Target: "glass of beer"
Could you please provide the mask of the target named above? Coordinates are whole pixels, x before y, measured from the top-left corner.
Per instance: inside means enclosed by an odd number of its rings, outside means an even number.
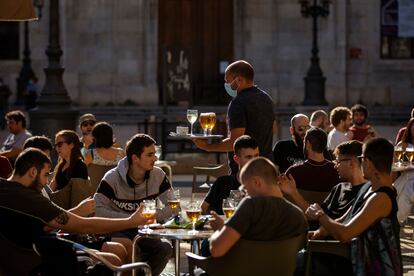
[[[207,113],[201,113],[199,118],[200,122],[200,124],[203,129],[204,136],[211,135],[213,129],[216,123],[216,115],[214,112],[211,112]]]
[[[233,214],[235,210],[236,205],[235,204],[234,200],[230,198],[227,198],[223,200],[222,207],[224,213],[226,217],[226,218],[230,218]]]
[[[192,230],[188,232],[188,233],[192,235],[197,233],[199,232],[195,230],[195,225],[198,219],[201,215],[201,209],[200,202],[196,201],[192,201],[188,203],[186,207],[186,214],[188,218],[192,223]]]
[[[177,188],[177,190],[170,189],[168,192],[167,196],[168,200],[168,206],[170,207],[174,214],[176,214],[179,212],[180,206],[180,192]]]
[[[402,146],[400,145],[398,145],[394,147],[394,156],[396,160],[396,166],[398,166],[398,167],[402,165],[402,161],[403,153],[404,152]]]
[[[188,109],[187,112],[187,119],[191,125],[191,128],[190,135],[193,135],[193,125],[196,121],[198,116],[198,110],[190,109]]]
[[[414,146],[412,145],[407,145],[406,149],[405,154],[409,162],[410,167],[413,163],[414,154]]]
[[[156,210],[156,201],[154,200],[145,200],[141,203],[144,204],[144,209],[142,213],[143,216],[147,218],[151,218],[155,218]],[[143,231],[141,232],[148,233],[152,232],[148,225],[149,224],[154,222],[154,220],[153,219],[149,221],[150,222],[146,224],[145,223]]]

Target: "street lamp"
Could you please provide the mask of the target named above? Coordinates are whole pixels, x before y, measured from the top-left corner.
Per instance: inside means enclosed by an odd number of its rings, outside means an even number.
[[[48,67],[44,69],[46,80],[37,102],[37,107],[29,111],[31,121],[30,128],[34,134],[43,134],[52,137],[61,129],[76,129],[76,119],[79,112],[71,107],[71,101],[63,82],[63,74],[64,70],[61,66],[60,59],[63,53],[60,46],[59,39],[60,35],[59,28],[59,0],[50,0],[49,7],[49,44],[45,54],[48,56]]]
[[[15,105],[22,105],[24,102],[24,96],[27,86],[28,82],[31,78],[35,76],[31,64],[30,53],[29,28],[28,21],[24,21],[24,49],[23,54],[24,56],[21,69],[18,78],[16,79],[17,85],[17,89]],[[33,0],[33,6],[36,7],[39,20],[42,16],[43,0]]]
[[[305,98],[302,105],[309,105],[313,106],[324,105],[329,105],[325,99],[325,83],[326,79],[323,75],[322,70],[320,66],[318,52],[319,54],[318,43],[318,17],[322,17],[326,18],[329,14],[329,7],[331,3],[331,0],[299,0],[301,7],[301,13],[304,18],[312,17],[313,21],[313,40],[311,54],[312,52],[311,60],[311,64],[304,79],[305,85]]]

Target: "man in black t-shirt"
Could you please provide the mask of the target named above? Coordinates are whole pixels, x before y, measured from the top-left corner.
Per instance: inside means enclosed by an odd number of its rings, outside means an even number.
[[[213,213],[215,220],[211,222],[212,228],[216,231],[210,239],[210,249],[212,257],[219,257],[224,255],[241,238],[252,240],[265,241],[271,241],[288,239],[303,234],[307,231],[307,223],[303,213],[299,208],[288,201],[284,199],[278,183],[278,171],[274,164],[269,160],[263,157],[258,157],[248,162],[241,170],[241,180],[249,195],[240,204],[231,218],[225,223],[217,214]]]
[[[0,225],[0,233],[2,237],[1,243],[7,241],[28,249],[28,255],[32,249],[32,244],[41,236],[54,229],[59,229],[73,233],[107,233],[139,226],[144,224],[149,220],[142,215],[142,208],[138,210],[129,217],[120,219],[94,218],[84,218],[62,209],[54,204],[48,199],[41,195],[41,191],[47,183],[51,164],[50,160],[44,153],[37,149],[29,148],[20,153],[15,162],[15,168],[12,175],[8,180],[0,179],[0,221],[4,222]],[[31,261],[22,265],[20,259],[14,259],[0,258],[0,275],[26,275],[40,262],[39,257],[33,252],[32,256],[27,256]]]
[[[292,136],[292,140],[284,140],[278,141],[274,147],[273,152],[273,158],[274,162],[279,168],[280,173],[284,173],[288,168],[294,164],[303,162],[305,158],[303,151],[303,139],[307,131],[310,127],[309,120],[307,116],[303,114],[295,114],[291,119],[291,125],[289,130]]]
[[[240,60],[231,64],[226,68],[225,75],[225,91],[233,98],[228,107],[227,114],[227,121],[229,132],[229,136],[220,142],[213,144],[208,144],[205,139],[195,139],[193,140],[197,147],[206,151],[213,152],[228,152],[229,163],[233,175],[238,171],[238,166],[233,159],[233,144],[236,139],[242,135],[249,135],[257,141],[259,147],[260,155],[272,159],[272,149],[273,129],[275,129],[275,119],[273,111],[273,100],[266,92],[258,88],[254,83],[254,71],[252,66],[246,61]]]
[[[209,213],[209,211],[214,211],[219,214],[223,215],[222,205],[222,201],[229,196],[231,190],[237,190],[241,184],[240,183],[240,171],[235,175],[221,176],[215,181],[213,185],[210,189],[208,193],[201,206],[203,213]],[[234,146],[234,151],[235,155],[233,156],[234,160],[239,166],[239,170],[250,160],[254,158],[259,156],[259,151],[258,146],[256,140],[251,137],[247,135],[243,135],[236,139]]]

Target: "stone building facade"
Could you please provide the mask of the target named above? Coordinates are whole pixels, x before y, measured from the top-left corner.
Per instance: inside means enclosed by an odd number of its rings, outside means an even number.
[[[64,79],[66,87],[74,103],[81,105],[120,105],[128,102],[146,106],[160,104],[159,73],[159,24],[160,6],[167,2],[176,3],[181,2],[190,5],[198,0],[61,0],[61,44],[63,52],[62,64],[65,69]],[[357,101],[369,105],[412,106],[414,102],[414,59],[381,59],[381,33],[380,26],[381,0],[334,0],[328,17],[319,19],[319,37],[320,61],[326,80],[326,99],[330,106],[341,105],[351,105]],[[300,106],[304,96],[304,77],[308,69],[312,39],[311,19],[301,17],[299,2],[290,0],[233,0],[231,12],[225,11],[233,20],[232,32],[226,35],[232,37],[233,59],[246,59],[254,65],[256,72],[256,83],[270,93],[277,106]],[[47,44],[48,14],[46,5],[41,22],[30,22],[31,33],[32,65],[42,84],[45,78],[42,69],[47,63],[44,53]],[[0,61],[0,75],[13,87],[21,62],[17,60]],[[216,10],[211,10],[212,14],[221,10]]]

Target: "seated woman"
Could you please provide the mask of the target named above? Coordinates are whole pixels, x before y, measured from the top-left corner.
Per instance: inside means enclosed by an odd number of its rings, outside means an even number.
[[[407,124],[406,129],[402,137],[400,142],[398,142],[398,145],[401,145],[403,148],[405,150],[407,146],[411,146],[414,145],[414,118],[411,118]]]
[[[57,133],[55,137],[55,147],[57,152],[59,156],[58,162],[55,168],[54,172],[54,176],[49,186],[50,186],[51,190],[55,191],[63,189],[69,182],[73,178],[79,178],[87,180],[88,176],[87,168],[83,160],[80,149],[82,145],[80,141],[77,133],[71,130],[62,130]]]
[[[125,155],[125,151],[121,148],[114,146],[113,130],[110,124],[106,122],[100,122],[93,127],[92,134],[95,144],[95,148],[88,150],[85,156],[85,162],[87,165],[92,163],[93,164],[110,166],[113,165],[117,165],[118,161],[122,159]]]
[[[364,177],[370,181],[362,187],[353,205],[343,218],[336,221],[329,218],[318,204],[313,204],[305,211],[309,218],[318,219],[322,227],[310,238],[320,238],[329,235],[342,242],[351,242],[351,254],[354,275],[402,275],[402,264],[399,233],[400,227],[397,217],[397,209],[396,192],[392,185],[391,169],[393,161],[394,146],[384,138],[375,138],[368,141],[363,147],[362,164]]]

